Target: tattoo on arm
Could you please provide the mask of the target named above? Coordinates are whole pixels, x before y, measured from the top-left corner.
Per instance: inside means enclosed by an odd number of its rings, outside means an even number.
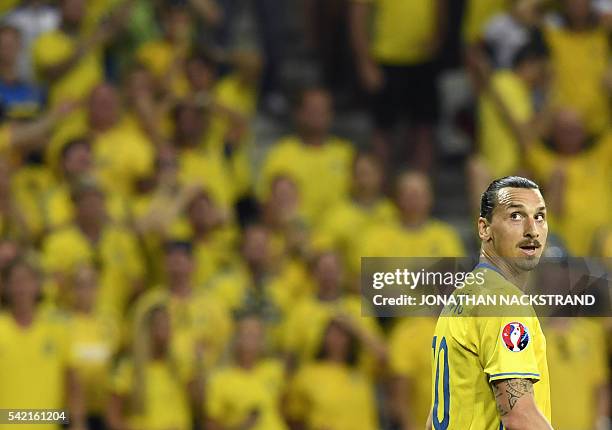
[[[502,417],[508,414],[514,407],[520,398],[527,394],[533,394],[533,384],[531,380],[525,379],[508,379],[510,380],[494,381],[493,384],[493,389],[496,400],[498,413]]]

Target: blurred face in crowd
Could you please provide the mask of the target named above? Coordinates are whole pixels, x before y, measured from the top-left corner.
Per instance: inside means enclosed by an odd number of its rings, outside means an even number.
[[[327,134],[331,125],[333,119],[332,102],[330,95],[326,91],[318,89],[314,89],[305,92],[302,97],[301,103],[296,112],[296,122],[301,132],[307,136],[319,136]]]
[[[7,280],[6,291],[6,295],[12,308],[15,309],[21,309],[34,307],[40,292],[40,281],[37,273],[28,265],[22,262],[18,262],[11,270]]]
[[[217,225],[219,217],[217,209],[210,198],[205,192],[201,192],[192,199],[188,208],[188,214],[189,220],[195,231],[208,231],[212,229]]]
[[[270,239],[268,230],[264,227],[259,225],[250,225],[245,231],[243,236],[242,253],[246,263],[251,267],[265,267],[269,263],[270,255]]]
[[[563,9],[566,15],[572,24],[576,25],[580,25],[586,23],[590,19],[592,12],[591,0],[564,0],[563,5]]]
[[[543,8],[543,0],[514,0],[513,7],[513,11],[516,16],[523,22],[529,25],[536,25],[541,16]]]
[[[332,322],[328,327],[323,340],[323,344],[324,354],[326,358],[335,362],[346,362],[350,353],[352,339],[350,334],[341,326],[337,322]]]
[[[150,328],[150,337],[153,350],[157,352],[163,352],[167,351],[171,337],[171,324],[170,317],[167,310],[164,308],[157,308],[153,310],[149,316]]]
[[[91,171],[93,164],[90,146],[87,141],[80,141],[70,145],[64,152],[62,160],[62,164],[64,175],[69,178],[77,178],[82,177]]]
[[[191,34],[191,18],[188,9],[185,7],[171,7],[165,10],[163,20],[163,26],[166,33],[166,37],[173,43],[180,43],[187,42]]]
[[[133,104],[140,99],[144,97],[147,98],[154,94],[154,81],[150,71],[143,67],[136,67],[130,71],[125,82],[125,93],[129,101]]]
[[[294,217],[298,208],[299,202],[299,195],[296,184],[291,178],[284,176],[280,176],[272,180],[270,198],[268,205],[268,207],[272,210],[275,221],[283,222],[284,221],[288,221]]]
[[[572,110],[566,109],[558,112],[555,117],[553,124],[552,136],[555,147],[562,154],[567,155],[571,155],[579,153],[583,147],[587,137],[583,122],[579,114]]]
[[[549,74],[549,63],[546,57],[539,57],[537,58],[531,58],[523,62],[520,66],[520,74],[523,79],[530,87],[535,88],[543,86],[547,81]]]
[[[159,185],[167,186],[173,188],[178,182],[178,161],[176,151],[172,146],[167,145],[160,148],[158,151],[156,163],[156,172],[158,183]]]
[[[353,171],[353,180],[355,192],[360,195],[372,196],[380,194],[383,180],[383,176],[381,167],[374,157],[367,155],[361,155],[355,160]]]
[[[76,26],[80,25],[85,16],[86,8],[86,0],[61,0],[61,8],[62,18],[63,24],[66,24],[70,26]]]
[[[428,178],[423,174],[415,172],[402,174],[398,179],[396,189],[396,203],[401,214],[401,218],[408,223],[418,224],[428,219],[433,202],[431,186]]]
[[[80,192],[75,203],[76,217],[78,222],[85,225],[102,225],[106,218],[106,214],[105,199],[102,190],[92,188]]]
[[[206,61],[200,58],[194,57],[187,61],[185,70],[187,78],[192,88],[196,90],[196,91],[209,90],[213,87],[216,77],[216,72],[213,64]]]
[[[90,124],[94,130],[98,130],[103,131],[114,126],[119,121],[121,108],[119,95],[114,87],[108,84],[104,84],[95,88],[90,95],[89,104],[89,118]]]
[[[17,61],[21,45],[20,40],[20,35],[17,29],[9,27],[0,28],[0,66],[10,67],[14,67]]]
[[[335,298],[341,292],[343,277],[342,266],[338,255],[332,252],[327,252],[318,257],[314,267],[313,276],[317,283],[318,287],[319,296],[323,298]]]
[[[194,268],[193,258],[190,251],[178,246],[174,246],[167,250],[166,253],[165,260],[166,274],[168,278],[168,282],[171,288],[175,286],[185,287],[190,285],[191,278]]]
[[[97,289],[97,274],[94,268],[90,266],[83,266],[78,268],[74,276],[74,302],[75,308],[82,311],[89,312],[95,305]]]
[[[533,270],[538,264],[546,243],[548,228],[546,218],[545,202],[539,190],[508,187],[499,190],[497,196],[497,203],[494,207],[490,222],[486,222],[482,217],[479,221],[479,235],[482,241],[485,254],[501,257],[509,266],[515,269],[518,273]]]
[[[205,130],[207,117],[203,110],[192,105],[185,104],[177,107],[175,127],[177,140],[181,143],[189,143],[193,145],[199,144],[204,131]]]
[[[250,316],[243,319],[238,323],[235,350],[237,358],[240,362],[254,362],[262,354],[264,347],[264,338],[265,328],[263,322],[257,317]]]

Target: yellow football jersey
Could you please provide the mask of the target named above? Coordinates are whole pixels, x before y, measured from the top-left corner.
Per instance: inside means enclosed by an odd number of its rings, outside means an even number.
[[[65,409],[65,381],[66,371],[71,365],[69,352],[71,339],[68,335],[67,325],[58,317],[38,314],[32,324],[26,328],[19,326],[11,315],[3,312],[0,316],[0,382],[0,408],[35,409]],[[35,425],[39,429],[59,429],[59,425]],[[14,429],[14,425],[8,424],[4,425],[0,424],[0,429]]]
[[[433,429],[467,429],[498,430],[502,428],[491,383],[496,380],[521,378],[534,381],[534,397],[538,408],[550,423],[551,414],[549,380],[546,356],[546,342],[538,319],[535,315],[518,317],[478,316],[478,307],[454,307],[446,306],[442,312],[438,321],[432,342],[433,355],[432,378],[432,411]],[[478,265],[474,272],[483,271],[484,285],[478,287],[480,292],[490,292],[514,295],[520,295],[521,291],[509,282],[492,266]]]
[[[281,362],[273,359],[265,359],[256,364],[252,369],[247,370],[235,365],[220,368],[211,375],[204,406],[208,416],[213,419],[225,428],[238,428],[253,412],[258,414],[257,422],[252,426],[252,430],[283,430],[287,428],[280,415],[280,400],[285,381],[283,367]]]
[[[550,377],[552,409],[552,424],[556,430],[575,430],[596,428],[598,400],[597,398],[598,388],[607,383],[609,376],[606,352],[605,334],[601,326],[597,322],[583,318],[573,318],[561,319],[555,318],[545,324],[548,360],[550,364]]]
[[[389,340],[389,364],[394,374],[407,378],[409,382],[409,406],[410,415],[414,428],[421,428],[427,417],[429,410],[429,404],[431,396],[431,379],[424,376],[431,370],[431,354],[428,348],[435,329],[436,322],[434,318],[426,317],[404,318],[394,327]]]

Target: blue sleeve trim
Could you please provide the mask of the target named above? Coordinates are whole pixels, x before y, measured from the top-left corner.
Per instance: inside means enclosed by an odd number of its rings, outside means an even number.
[[[489,379],[496,377],[503,376],[529,376],[540,377],[540,374],[536,373],[518,372],[506,372],[508,373],[503,373],[493,374],[489,376]]]

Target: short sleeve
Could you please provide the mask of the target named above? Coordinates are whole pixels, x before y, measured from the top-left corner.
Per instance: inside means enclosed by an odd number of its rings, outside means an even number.
[[[122,395],[126,395],[130,393],[132,387],[133,379],[133,367],[129,361],[124,360],[119,363],[112,376],[111,383],[111,389],[114,394]]]
[[[223,377],[223,373],[220,372],[213,375],[210,380],[205,398],[205,409],[207,416],[211,417],[211,418],[220,422],[224,422],[225,403],[223,390],[224,384]]]
[[[72,53],[73,48],[69,42],[58,34],[52,33],[44,34],[34,42],[32,54],[34,62],[37,68],[44,68],[58,64],[69,58]]]
[[[480,340],[479,357],[485,372],[488,376],[490,381],[517,378],[539,380],[541,376],[539,370],[536,357],[534,335],[539,327],[538,323],[532,318],[527,317],[522,319],[494,318],[486,318],[480,326]]]

